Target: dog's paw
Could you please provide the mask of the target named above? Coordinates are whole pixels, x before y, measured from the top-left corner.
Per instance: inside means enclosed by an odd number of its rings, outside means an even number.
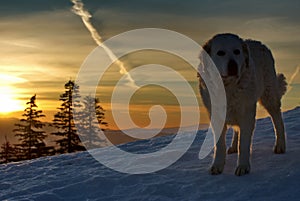
[[[286,152],[286,148],[285,143],[276,143],[273,150],[275,154],[282,154]]]
[[[227,151],[228,154],[233,154],[238,152],[237,148],[235,147],[229,147],[229,149]]]
[[[247,174],[251,173],[250,172],[250,165],[240,165],[236,168],[235,175],[240,176]]]
[[[210,174],[213,175],[217,175],[222,173],[224,168],[224,165],[213,165],[210,169]]]

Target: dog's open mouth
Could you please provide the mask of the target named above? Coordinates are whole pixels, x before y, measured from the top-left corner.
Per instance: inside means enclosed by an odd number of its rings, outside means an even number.
[[[238,78],[238,76],[236,75],[232,76],[234,75],[229,75],[231,76],[221,76],[222,79],[225,86],[230,85],[228,84],[236,83],[236,82]]]
[[[229,75],[225,76],[221,75],[221,78],[224,80],[235,79],[239,77],[236,75]]]

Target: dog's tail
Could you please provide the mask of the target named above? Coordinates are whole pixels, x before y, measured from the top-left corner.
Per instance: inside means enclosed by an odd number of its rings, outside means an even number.
[[[280,98],[286,93],[287,89],[287,84],[285,76],[282,74],[277,74],[278,89],[278,93],[280,97]]]

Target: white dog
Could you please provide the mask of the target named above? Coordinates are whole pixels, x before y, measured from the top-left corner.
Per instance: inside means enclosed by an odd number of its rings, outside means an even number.
[[[208,41],[202,48],[208,53],[215,64],[222,78],[225,89],[227,101],[227,111],[225,125],[220,138],[215,148],[215,155],[213,164],[210,170],[211,174],[218,174],[222,173],[225,164],[226,150],[225,137],[228,126],[233,126],[234,130],[234,135],[231,146],[228,150],[228,154],[239,152],[238,161],[238,165],[235,174],[239,176],[250,172],[250,157],[252,136],[255,126],[255,121],[257,101],[261,103],[271,116],[275,128],[276,140],[274,151],[276,154],[284,153],[286,149],[285,140],[285,135],[284,126],[281,114],[281,98],[284,94],[286,90],[286,85],[285,78],[283,74],[276,75],[274,64],[274,60],[271,51],[264,45],[260,42],[251,40],[244,40],[233,34],[218,34]],[[203,80],[198,73],[200,90],[203,102],[209,113],[211,113],[209,93]]]

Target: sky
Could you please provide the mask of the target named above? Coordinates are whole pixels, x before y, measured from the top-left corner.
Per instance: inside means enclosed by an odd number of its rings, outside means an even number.
[[[256,0],[252,1],[229,0],[225,1],[205,0],[201,1],[193,0],[188,1],[170,0],[133,0],[129,1],[115,0],[103,0],[95,1],[87,0],[82,2],[92,15],[91,22],[104,41],[129,30],[144,28],[159,28],[168,29],[186,35],[201,45],[215,34],[229,32],[237,34],[244,38],[249,38],[261,41],[271,49],[275,59],[277,72],[284,73],[290,84],[288,93],[284,96],[282,106],[283,110],[288,110],[300,104],[300,76],[296,72],[300,65],[300,16],[299,12],[300,2],[296,0],[284,1],[274,0],[260,1]],[[75,15],[71,10],[73,4],[66,0],[12,0],[1,2],[0,13],[0,91],[0,113],[0,117],[19,117],[27,101],[32,95],[37,94],[37,103],[47,116],[45,121],[51,121],[57,108],[60,104],[58,96],[64,92],[64,84],[70,79],[75,80],[82,64],[86,58],[97,46],[79,16]],[[168,115],[166,127],[176,127],[180,117],[177,100],[171,92],[161,87],[150,86],[136,92],[130,104],[130,114],[137,125],[142,126],[149,124],[148,112],[152,105],[159,104],[164,106]],[[128,71],[139,65],[148,64],[154,61],[171,67],[182,74],[189,82],[193,88],[200,102],[201,114],[204,114],[203,123],[207,120],[198,92],[195,71],[179,58],[161,52],[149,51],[133,53],[120,59],[126,64]],[[110,100],[114,86],[121,76],[118,67],[113,65],[103,78],[97,90],[102,105],[107,111],[107,120],[111,129],[117,129],[111,115]],[[164,80],[168,80],[167,75],[159,72],[153,72],[154,76]],[[259,106],[258,115],[265,116],[264,111]],[[181,83],[173,83],[177,84],[179,88]]]

